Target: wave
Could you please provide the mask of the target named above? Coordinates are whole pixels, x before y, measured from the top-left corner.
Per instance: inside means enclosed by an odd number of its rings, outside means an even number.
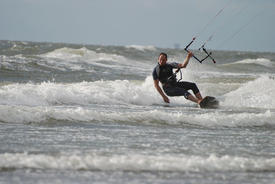
[[[18,71],[29,71],[35,70],[37,69],[32,69],[30,65],[35,62],[32,58],[25,58],[25,57],[21,55],[11,56],[6,56],[0,55],[0,71],[4,70],[8,70],[13,71],[11,70]]]
[[[79,49],[67,48],[62,48],[39,55],[35,56],[18,55],[12,56],[8,56],[0,55],[0,80],[3,81],[27,82],[31,81],[36,82],[50,81],[67,82],[95,81],[103,79],[104,80],[115,80],[119,79],[121,80],[126,79],[130,80],[137,79],[135,80],[143,79],[151,72],[153,65],[143,60],[133,60],[118,54],[110,54],[102,52],[96,52],[83,47]]]
[[[204,172],[208,171],[223,172],[227,171],[238,172],[243,172],[247,171],[254,172],[275,172],[275,158],[251,158],[225,155],[219,157],[213,154],[207,157],[198,156],[174,155],[142,155],[138,154],[126,155],[118,155],[102,156],[98,153],[94,153],[82,155],[74,154],[67,155],[67,154],[52,155],[40,154],[18,153],[5,153],[0,155],[0,170],[13,169],[45,169],[68,170],[90,170],[113,171],[160,171],[183,172],[189,171],[192,172]]]
[[[100,53],[90,50],[84,47],[79,49],[65,48],[56,49],[56,50],[40,55],[42,57],[46,59],[47,63],[59,65],[61,64],[74,70],[81,70],[85,69],[87,64],[89,65],[103,67],[114,68],[118,66],[118,65],[129,64],[129,60],[128,59],[122,56],[114,54]],[[105,63],[103,62],[106,61]]]
[[[154,107],[134,107],[134,111],[128,106],[97,106],[93,107],[65,106],[44,107],[42,106],[31,107],[25,106],[4,106],[0,105],[0,122],[9,123],[27,123],[68,122],[72,122],[107,123],[120,123],[131,124],[154,125],[168,125],[175,126],[173,125],[204,127],[272,127],[275,125],[273,120],[275,117],[275,113],[269,110],[261,112],[237,112],[232,115],[232,110],[226,111],[227,110],[209,111],[202,111],[197,108],[187,107]],[[118,112],[117,108],[121,109]]]
[[[66,105],[81,105],[100,104],[117,105],[121,104],[136,105],[142,105],[144,106],[162,103],[162,99],[155,89],[152,78],[153,77],[149,76],[143,81],[137,81],[121,80],[107,81],[101,80],[93,82],[67,83],[44,82],[40,83],[14,83],[0,86],[0,105],[14,105],[37,106]],[[235,83],[219,86],[220,85],[209,83],[199,83],[199,87],[203,95],[220,94],[218,97],[221,101],[221,106],[244,107],[249,107],[270,109],[274,109],[275,105],[275,96],[273,92],[275,91],[274,78],[267,76],[262,76],[252,81],[236,85]],[[192,103],[181,97],[170,98],[172,104],[179,104],[183,105]],[[185,73],[186,78],[193,76],[191,74]],[[224,87],[228,88],[231,87],[229,93],[227,89],[223,89]]]
[[[230,106],[241,107],[248,107],[265,108],[269,108],[274,109],[275,105],[275,95],[274,93],[275,89],[274,82],[274,78],[269,76],[262,76],[254,80],[243,84],[237,89],[226,94],[224,97],[225,98],[224,105]]]
[[[26,55],[20,54],[12,56],[0,55],[1,62],[0,65],[0,69],[5,69],[23,71],[36,71],[39,66],[42,66],[47,68],[51,68],[63,71],[69,70],[74,71],[87,70],[87,71],[91,70],[94,71],[93,68],[96,67],[100,67],[112,69],[128,69],[129,67],[133,69],[139,69],[144,70],[152,67],[150,63],[139,60],[130,59],[122,55],[111,53],[107,53],[103,50],[97,49],[98,51],[91,50],[84,47],[78,49],[74,48],[62,47],[64,48],[59,48],[52,51],[37,55]]]
[[[275,64],[272,60],[264,58],[260,58],[256,59],[245,59],[221,65],[226,71],[242,72],[257,73],[263,73],[267,72],[269,73],[273,73],[275,69]]]
[[[54,105],[72,105],[79,104],[77,105],[100,104],[130,104],[149,105],[160,102],[160,99],[153,87],[153,82],[151,77],[149,77],[143,82],[123,80],[109,81],[103,81],[103,80],[92,82],[70,83],[66,84],[50,82],[44,82],[37,84],[30,83],[24,84],[20,83],[5,85],[0,87],[0,104],[5,105],[25,105],[29,106]]]
[[[220,101],[220,108],[216,110],[202,110],[196,107],[196,105],[186,100],[182,97],[170,98],[171,105],[165,105],[153,85],[152,77],[147,77],[144,82],[138,81],[119,80],[115,81],[104,81],[73,83],[66,84],[60,83],[46,82],[35,84],[31,83],[23,84],[8,84],[0,86],[0,121],[8,123],[19,123],[46,122],[50,120],[76,122],[74,121],[95,122],[109,122],[154,124],[182,125],[186,126],[190,125],[210,127],[223,126],[227,127],[266,126],[274,126],[273,121],[275,117],[274,110],[275,102],[274,89],[274,79],[267,76],[262,77],[244,84],[237,89],[219,97]],[[237,112],[232,114],[232,109]]]
[[[271,60],[264,58],[259,58],[257,59],[247,59],[235,62],[236,63],[231,63],[234,64],[248,64],[261,65],[267,67],[272,67],[274,66],[274,62],[271,61]]]
[[[97,67],[110,69],[113,70],[124,70],[139,71],[143,72],[144,70],[148,70],[148,68],[151,68],[151,64],[143,61],[130,59],[126,57],[121,55],[102,52],[98,52],[84,48],[77,49],[67,48],[63,48],[57,49],[51,52],[41,55],[40,56],[46,59],[47,63],[58,65],[62,64],[65,67],[67,67],[74,71],[79,70],[87,70],[87,67],[90,71],[92,67],[95,68],[94,72]]]
[[[67,59],[80,58],[89,59],[89,61],[101,61],[103,60],[120,62],[121,61],[125,61],[126,59],[126,58],[120,55],[103,53],[98,53],[92,50],[90,50],[84,47],[79,49],[76,49],[64,47],[64,48],[55,49],[55,50],[41,55],[42,57],[53,58]]]
[[[124,46],[129,49],[130,48],[135,49],[139,51],[147,51],[145,50],[152,51],[157,51],[157,48],[154,46],[149,46],[135,45],[131,45],[127,46]]]

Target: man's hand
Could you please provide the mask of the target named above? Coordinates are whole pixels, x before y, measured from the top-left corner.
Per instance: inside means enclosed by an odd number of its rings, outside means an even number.
[[[170,103],[169,99],[163,92],[159,85],[159,80],[154,80],[154,85],[157,90],[162,97],[164,101],[164,102],[169,103]]]
[[[188,53],[187,57],[190,58],[194,55],[191,51],[188,51]]]
[[[166,96],[163,97],[164,102],[169,103],[170,103],[169,98]]]

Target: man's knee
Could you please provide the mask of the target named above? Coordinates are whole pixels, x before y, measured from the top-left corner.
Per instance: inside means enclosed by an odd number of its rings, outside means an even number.
[[[189,97],[191,94],[187,91],[185,91],[183,95],[185,98],[185,99],[189,99]]]

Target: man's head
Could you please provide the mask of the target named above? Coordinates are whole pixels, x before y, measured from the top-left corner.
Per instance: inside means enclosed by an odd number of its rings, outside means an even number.
[[[162,52],[163,53],[160,53],[158,60],[159,64],[162,66],[166,64],[167,60],[167,54]]]

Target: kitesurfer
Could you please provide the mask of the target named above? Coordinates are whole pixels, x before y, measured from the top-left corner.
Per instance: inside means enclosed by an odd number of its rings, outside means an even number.
[[[168,58],[166,53],[160,53],[157,66],[154,68],[153,73],[152,72],[154,82],[154,86],[162,97],[165,102],[168,103],[170,102],[168,97],[166,96],[183,96],[187,99],[198,104],[203,100],[201,99],[203,99],[197,86],[195,83],[185,81],[181,82],[177,81],[176,76],[173,72],[173,69],[177,69],[186,68],[188,64],[190,59],[193,55],[193,53],[189,51],[187,56],[182,64],[176,63],[167,63],[167,58]],[[188,92],[188,90],[192,90],[195,96],[194,96]],[[159,84],[160,81],[162,85],[162,90]]]

